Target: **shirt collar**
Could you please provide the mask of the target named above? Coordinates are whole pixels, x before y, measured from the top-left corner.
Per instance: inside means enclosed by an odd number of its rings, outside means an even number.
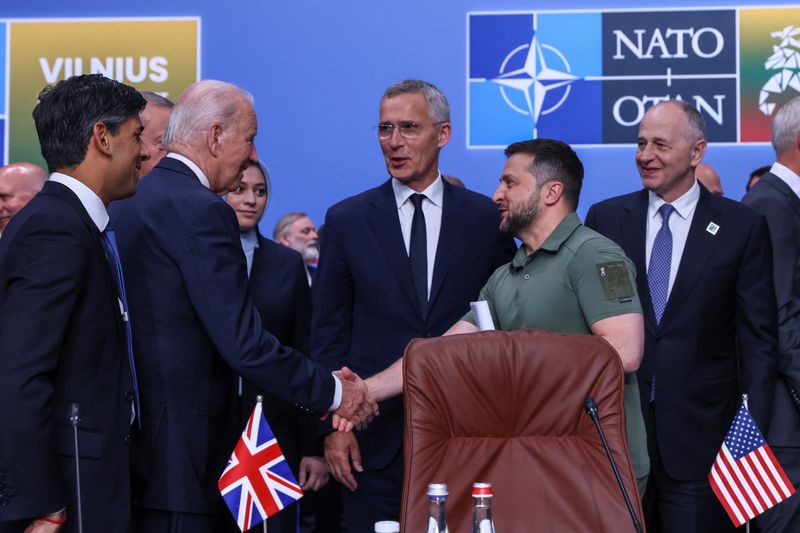
[[[109,218],[106,208],[99,196],[82,182],[68,175],[55,172],[49,178],[48,180],[60,183],[70,189],[77,197],[100,232],[103,232],[108,224]]]
[[[242,245],[243,249],[247,251],[252,250],[259,248],[259,244],[258,239],[256,228],[252,228],[244,232],[240,232],[240,238]]]
[[[210,183],[207,177],[199,167],[192,161],[188,158],[180,154],[173,152],[169,152],[166,156],[177,160],[182,162],[190,168],[198,178],[205,187],[210,189]]]
[[[441,172],[439,172],[434,182],[420,193],[423,194],[435,205],[441,208],[443,203],[443,191],[444,187],[442,181]],[[397,207],[400,208],[416,191],[401,182],[393,177],[391,181],[393,189]]]
[[[690,189],[680,197],[671,203],[676,213],[685,220],[691,215],[698,202],[700,195],[700,188],[696,179]],[[648,214],[649,218],[654,218],[657,214],[660,207],[666,203],[665,201],[652,191],[648,191]]]
[[[545,240],[537,250],[528,255],[524,245],[519,247],[511,264],[512,268],[516,270],[522,269],[526,263],[530,261],[539,250],[544,250],[550,252],[557,252],[560,248],[570,237],[581,224],[578,214],[574,212],[566,216],[562,220]]]
[[[787,167],[777,162],[775,162],[769,171],[787,184],[798,197],[800,197],[800,176]]]

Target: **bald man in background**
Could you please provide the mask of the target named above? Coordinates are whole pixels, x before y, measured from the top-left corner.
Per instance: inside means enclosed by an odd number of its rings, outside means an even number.
[[[720,177],[713,167],[705,163],[701,162],[697,166],[695,170],[695,178],[706,187],[711,194],[719,196],[724,196],[724,191],[722,186]]]
[[[21,163],[14,163],[0,168],[0,237],[12,217],[20,210],[41,190],[48,177],[47,171],[32,163],[23,162]]]

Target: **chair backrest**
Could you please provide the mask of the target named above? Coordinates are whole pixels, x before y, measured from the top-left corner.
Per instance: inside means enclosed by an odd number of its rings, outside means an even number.
[[[593,421],[584,410],[584,401],[590,394],[597,402],[601,424],[640,522],[642,516],[633,469],[627,448],[623,396],[623,372],[619,356],[609,344],[597,337],[582,335],[563,335],[534,330],[496,331],[412,341],[406,349],[404,366],[405,416],[404,459],[405,468],[401,515],[402,531],[410,533],[425,531],[427,516],[426,484],[439,481],[448,484],[450,496],[447,501],[449,530],[456,533],[470,530],[472,482],[491,482],[494,489],[493,513],[496,528],[503,533],[558,532],[621,532],[634,530],[631,518]]]

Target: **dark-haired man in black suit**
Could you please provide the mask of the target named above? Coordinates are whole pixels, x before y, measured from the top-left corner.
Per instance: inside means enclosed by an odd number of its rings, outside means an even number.
[[[0,242],[0,477],[0,517],[7,531],[53,531],[62,523],[64,531],[77,531],[78,508],[75,474],[75,453],[70,417],[70,404],[79,403],[78,445],[80,459],[83,531],[128,532],[130,521],[129,444],[136,391],[127,348],[123,292],[118,290],[121,279],[113,253],[113,237],[106,231],[108,203],[134,194],[141,164],[149,156],[140,139],[142,128],[138,114],[146,103],[135,89],[98,75],[72,77],[44,90],[33,113],[43,155],[52,174],[42,191],[12,219]]]
[[[617,242],[637,267],[637,282],[645,320],[645,350],[638,377],[652,469],[643,503],[649,532],[720,532],[732,529],[732,524],[709,486],[707,475],[745,393],[749,394],[749,411],[764,432],[769,428],[776,368],[777,338],[770,243],[765,219],[742,204],[712,194],[695,179],[695,168],[701,160],[707,145],[703,118],[694,107],[681,101],[666,101],[647,111],[640,125],[636,161],[645,188],[638,192],[608,200],[590,207],[585,224]]]

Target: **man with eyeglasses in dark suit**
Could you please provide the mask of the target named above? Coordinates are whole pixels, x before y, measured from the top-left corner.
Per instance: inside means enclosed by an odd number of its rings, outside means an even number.
[[[389,87],[381,98],[378,138],[390,178],[381,185],[336,204],[328,211],[320,260],[312,290],[313,304],[311,357],[331,370],[345,365],[364,378],[386,369],[401,355],[411,338],[438,336],[465,313],[494,269],[511,259],[515,249],[511,237],[498,231],[499,214],[489,198],[454,186],[443,180],[439,168],[439,153],[451,138],[450,112],[446,97],[432,84],[417,80],[404,80]],[[325,453],[333,474],[348,490],[344,490],[345,527],[348,532],[371,531],[375,521],[399,519],[402,481],[403,400],[398,397],[382,403],[379,416],[367,430],[348,435],[328,434],[325,443]]]

